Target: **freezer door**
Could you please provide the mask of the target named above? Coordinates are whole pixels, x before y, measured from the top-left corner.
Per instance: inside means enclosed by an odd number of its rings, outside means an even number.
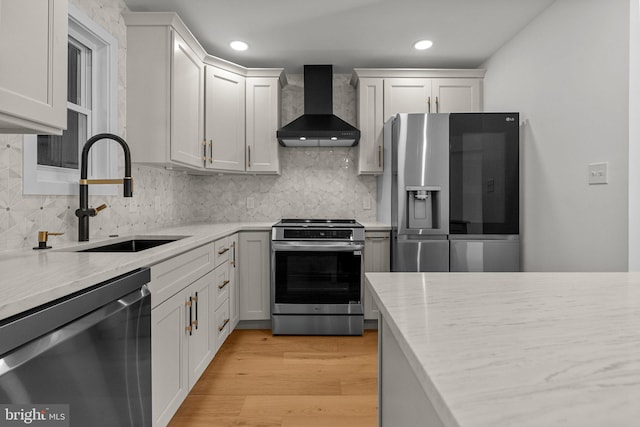
[[[445,239],[427,239],[401,235],[393,239],[394,243],[392,250],[392,271],[405,272],[445,272],[449,271],[449,241]]]
[[[450,240],[450,268],[452,272],[516,272],[520,271],[520,245],[519,240]]]

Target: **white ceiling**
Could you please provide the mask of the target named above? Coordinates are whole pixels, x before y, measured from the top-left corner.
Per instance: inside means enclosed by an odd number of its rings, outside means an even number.
[[[176,11],[208,53],[247,67],[284,67],[288,73],[301,73],[304,64],[334,64],[334,72],[349,72],[354,68],[392,67],[415,68],[476,68],[555,0],[208,0],[124,0],[132,11]],[[431,49],[419,52],[412,49],[412,43],[421,39],[430,39],[435,43]],[[233,51],[229,46],[229,42],[238,39],[247,42],[251,48],[244,52]]]

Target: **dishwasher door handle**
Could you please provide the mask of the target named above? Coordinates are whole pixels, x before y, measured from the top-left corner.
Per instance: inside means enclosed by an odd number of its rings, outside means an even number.
[[[0,325],[0,356],[32,340],[79,318],[109,303],[123,298],[151,281],[150,268],[141,268],[130,272],[54,301],[4,320]]]
[[[150,297],[150,292],[146,284],[138,290],[130,293],[115,301],[113,301],[90,313],[73,321],[66,325],[32,341],[30,344],[38,342],[38,345],[27,345],[11,353],[12,366],[17,366],[42,354],[77,335],[79,331],[87,330],[100,323],[110,318],[115,317],[128,310],[145,298]],[[0,365],[0,376],[9,371],[11,367]]]

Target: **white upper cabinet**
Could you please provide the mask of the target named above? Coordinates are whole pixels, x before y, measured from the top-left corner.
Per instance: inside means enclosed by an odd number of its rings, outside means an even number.
[[[67,126],[67,51],[68,7],[66,1],[43,0],[0,0],[0,133],[27,133],[60,134]]]
[[[176,13],[168,12],[149,13],[143,12],[124,13],[127,30],[127,132],[133,162],[184,170],[197,174],[221,172],[244,173],[280,173],[279,154],[275,135],[279,124],[279,88],[287,82],[282,69],[258,69],[246,68],[207,54]]]
[[[280,124],[280,92],[283,80],[278,75],[270,77],[247,77],[246,116],[246,171],[253,173],[269,173],[280,174],[279,154],[280,146],[275,135]]]
[[[383,78],[361,78],[358,83],[357,98],[358,125],[361,132],[361,137],[358,150],[359,154],[358,170],[359,174],[370,174],[381,173],[383,168],[383,133],[382,131],[384,122],[383,83]]]
[[[386,120],[398,113],[434,113],[457,112],[476,112],[482,110],[482,82],[485,70],[471,69],[467,70],[435,69],[355,69],[351,82],[357,93],[357,112],[358,124],[361,134],[358,151],[358,174],[381,174],[383,170],[383,127]]]
[[[206,108],[205,127],[206,155],[206,168],[230,171],[245,171],[245,77],[214,66],[206,65],[206,89],[205,104]]]
[[[204,131],[203,126],[204,67],[200,59],[194,51],[176,31],[172,31],[173,44],[171,65],[170,112],[171,119],[170,156],[171,160],[194,166],[202,166],[202,144]]]
[[[482,111],[481,98],[481,79],[475,78],[440,78],[436,79],[432,79],[431,92],[431,102],[436,104],[432,106],[432,112],[443,113],[472,112],[477,112]]]
[[[431,98],[431,79],[399,78],[389,78],[384,80],[384,116],[385,120],[400,112],[417,113],[429,113],[429,105]]]
[[[124,17],[127,25],[127,140],[131,150],[132,162],[172,167],[202,167],[204,163],[204,66],[202,60],[204,53],[190,33],[176,15],[167,13],[153,14],[125,13]]]

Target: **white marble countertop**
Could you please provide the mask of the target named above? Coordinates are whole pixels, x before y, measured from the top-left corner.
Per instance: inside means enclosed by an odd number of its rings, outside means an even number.
[[[52,239],[53,249],[37,251],[30,249],[0,252],[0,320],[6,318],[141,267],[152,265],[207,243],[240,231],[269,231],[276,221],[252,223],[243,222],[235,223],[193,224],[142,232],[132,236],[190,236],[171,243],[135,253],[86,253],[70,252],[65,250],[77,246],[91,246],[119,240],[126,236],[119,238],[94,240],[84,243],[59,241]],[[390,230],[390,225],[374,222],[364,222],[365,230],[376,231]],[[34,247],[38,243],[34,235]]]
[[[138,233],[134,236],[190,236],[180,240],[136,253],[81,253],[64,251],[73,246],[93,246],[113,240],[123,240],[118,238],[96,240],[81,244],[77,242],[65,243],[52,240],[53,249],[43,250],[34,250],[30,249],[0,252],[0,320],[11,316],[141,267],[149,266],[205,244],[239,231],[269,231],[274,222],[266,223],[240,223],[194,224]]]
[[[359,221],[365,228],[366,231],[390,231],[391,229],[391,225],[389,224],[378,222],[367,222]]]
[[[367,281],[376,302],[425,391],[446,426],[478,427],[525,426],[640,426],[640,273],[366,273]]]

